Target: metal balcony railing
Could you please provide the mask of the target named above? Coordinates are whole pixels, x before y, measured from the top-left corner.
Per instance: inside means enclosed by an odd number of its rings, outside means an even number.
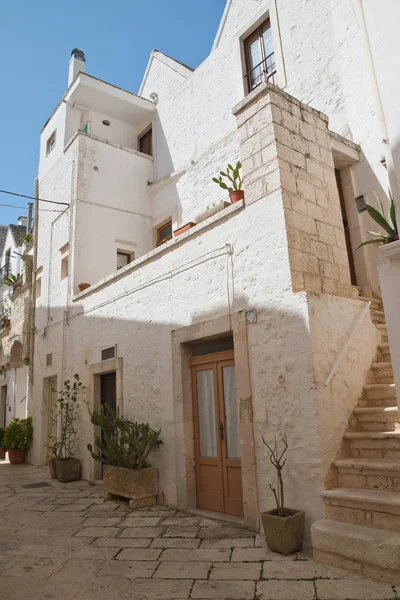
[[[4,278],[9,277],[10,273],[10,265],[11,264],[7,263],[2,267],[0,269],[0,285],[3,285],[4,282]]]
[[[244,76],[246,80],[249,92],[256,88],[259,85],[264,82],[270,82],[275,84],[276,65],[275,60],[274,52],[273,52],[252,69]]]

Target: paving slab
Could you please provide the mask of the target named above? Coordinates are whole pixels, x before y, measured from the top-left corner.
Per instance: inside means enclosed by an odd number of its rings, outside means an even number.
[[[84,582],[86,581],[96,574],[105,562],[105,559],[95,559],[73,558],[64,563],[60,569],[49,578],[49,582],[66,582],[70,581],[79,582]]]
[[[316,597],[315,594],[314,581],[300,581],[296,580],[286,581],[272,581],[266,581],[258,582],[256,589],[256,597],[260,600],[312,600]]]
[[[169,579],[207,579],[211,568],[212,562],[201,562],[197,561],[193,562],[187,561],[183,562],[173,561],[160,563],[160,564],[154,575],[154,578]]]
[[[103,566],[98,574],[98,577],[111,577],[132,579],[141,578],[151,578],[159,564],[157,561],[123,561],[111,560]]]
[[[196,581],[191,594],[191,598],[202,599],[210,598],[214,600],[224,598],[228,598],[233,600],[252,599],[254,598],[255,590],[255,583],[250,581]]]
[[[118,553],[117,560],[142,561],[154,561],[158,559],[162,551],[162,549],[125,548]]]
[[[258,581],[261,577],[262,564],[259,562],[250,563],[252,562],[241,563],[237,562],[238,563],[221,563],[213,565],[209,578],[211,580],[251,580]]]

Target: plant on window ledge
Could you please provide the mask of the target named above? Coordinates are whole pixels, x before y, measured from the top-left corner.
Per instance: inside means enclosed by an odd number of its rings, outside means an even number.
[[[360,244],[357,249],[361,248],[363,246],[371,244],[379,244],[377,245],[387,244],[399,240],[399,235],[396,217],[394,199],[389,189],[390,204],[388,218],[386,218],[383,206],[379,196],[375,193],[376,198],[379,204],[380,212],[372,206],[367,204],[365,206],[369,214],[372,218],[386,233],[367,231],[369,233],[374,237],[374,239],[368,240]]]
[[[12,274],[6,277],[4,277],[4,284],[10,287],[15,287],[22,283],[23,279],[23,277],[21,273],[17,273],[16,275]]]
[[[213,178],[213,181],[219,185],[223,189],[228,191],[230,196],[231,202],[234,203],[244,199],[244,192],[242,188],[243,184],[243,179],[240,172],[242,167],[241,161],[237,161],[235,168],[229,163],[226,172],[220,170],[220,176]],[[224,178],[230,183],[226,183],[223,179]]]

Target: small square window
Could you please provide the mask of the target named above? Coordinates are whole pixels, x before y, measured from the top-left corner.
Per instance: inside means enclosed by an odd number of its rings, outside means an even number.
[[[68,275],[69,258],[68,254],[64,256],[61,261],[61,280],[65,279]]]
[[[157,228],[157,246],[158,246],[164,243],[172,238],[172,219],[171,219],[163,225],[161,227]]]
[[[117,270],[121,269],[134,260],[135,256],[134,253],[131,253],[117,250]]]
[[[46,145],[46,156],[50,153],[55,146],[56,144],[56,129],[48,139]]]
[[[36,299],[40,298],[42,291],[42,278],[40,277],[39,276],[36,280]]]
[[[46,367],[51,367],[53,364],[53,354],[52,352],[46,355]]]
[[[139,136],[139,151],[150,156],[153,156],[152,132],[152,130],[151,126],[147,131]]]

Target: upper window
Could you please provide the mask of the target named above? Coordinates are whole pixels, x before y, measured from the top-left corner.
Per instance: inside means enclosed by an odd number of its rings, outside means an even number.
[[[169,220],[169,221],[157,229],[157,246],[158,246],[172,238],[172,220]]]
[[[150,128],[143,134],[139,137],[139,151],[150,156],[153,156],[152,139],[152,128]]]
[[[46,155],[48,155],[56,145],[56,129],[48,139],[46,145]]]
[[[11,273],[11,249],[8,249],[5,254],[4,277],[9,277]]]
[[[263,82],[268,81],[274,83],[274,75],[276,71],[276,67],[274,53],[272,43],[272,38],[270,22],[269,19],[264,22],[249,36],[244,40],[244,45],[246,64],[246,81],[249,92]]]
[[[134,253],[130,253],[117,250],[117,270],[121,269],[134,260],[135,256]]]

